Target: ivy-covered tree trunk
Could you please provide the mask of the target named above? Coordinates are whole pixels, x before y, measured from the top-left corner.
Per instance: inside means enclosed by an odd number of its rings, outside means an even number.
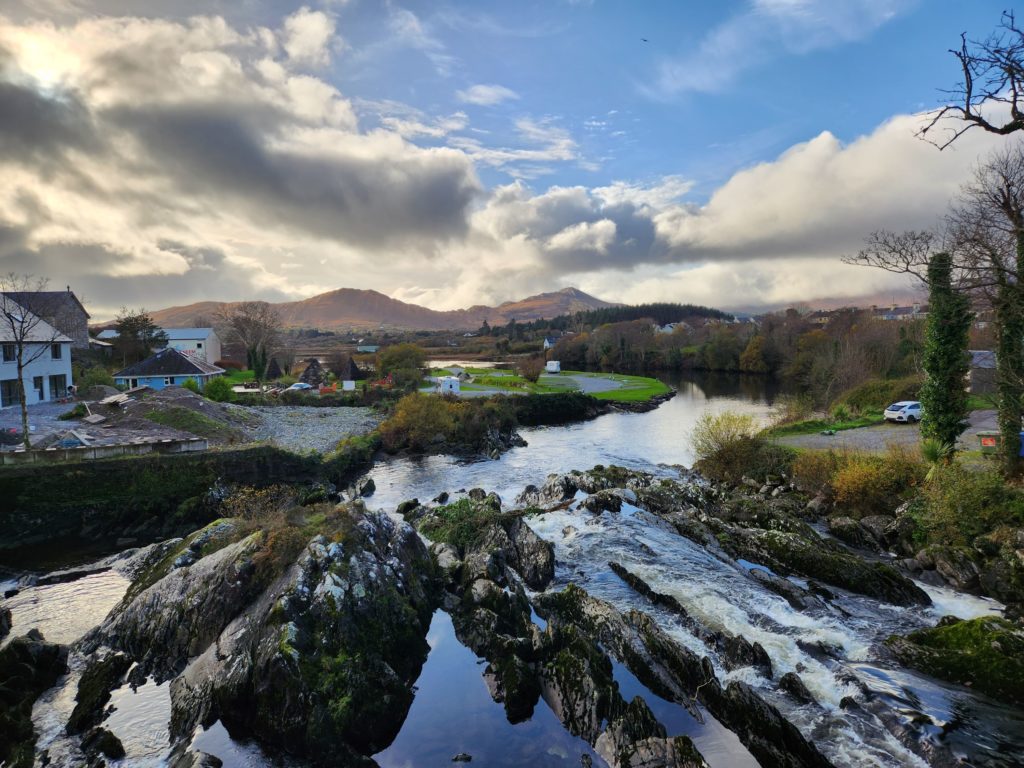
[[[952,285],[952,257],[947,253],[936,253],[931,259],[928,268],[929,303],[923,364],[926,377],[920,396],[924,418],[922,424],[923,436],[937,441],[951,451],[964,428],[967,411],[967,393],[965,389],[965,378],[968,372],[967,351],[972,315],[967,297],[955,291]]]
[[[1003,463],[1005,474],[1012,477],[1020,473],[1020,442],[1021,421],[1024,410],[1021,403],[1024,392],[1021,377],[1024,370],[1024,309],[1021,305],[1020,291],[1015,284],[1004,281],[1000,287],[996,310],[998,331],[997,364],[998,424],[1002,439]]]

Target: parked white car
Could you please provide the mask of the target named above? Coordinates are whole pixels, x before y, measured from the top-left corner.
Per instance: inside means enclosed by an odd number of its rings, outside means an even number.
[[[885,410],[883,415],[886,421],[900,422],[912,424],[922,420],[923,412],[919,401],[901,401],[888,406]]]
[[[288,387],[286,391],[307,391],[313,389],[313,388],[310,384],[302,382],[297,382]]]

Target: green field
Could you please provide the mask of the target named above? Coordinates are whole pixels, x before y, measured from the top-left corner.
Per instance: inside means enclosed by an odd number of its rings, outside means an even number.
[[[614,381],[621,386],[611,390],[589,393],[596,399],[619,402],[641,402],[670,391],[669,387],[656,379],[630,375],[573,371],[564,371],[559,374],[543,374],[536,383],[531,383],[511,369],[503,368],[466,368],[466,372],[473,376],[473,383],[463,383],[460,388],[464,391],[480,391],[493,390],[508,394],[546,394],[579,391],[578,378],[590,378]],[[431,386],[423,391],[432,391]]]

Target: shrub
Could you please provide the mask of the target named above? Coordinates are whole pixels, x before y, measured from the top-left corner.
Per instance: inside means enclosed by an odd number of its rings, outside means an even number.
[[[186,389],[194,393],[199,393],[200,389],[198,384],[195,379],[190,377],[184,381],[181,386]]]
[[[234,398],[234,393],[230,383],[225,377],[218,377],[208,380],[204,388],[203,392],[206,397],[217,402],[231,402]]]
[[[831,417],[834,422],[842,422],[849,421],[852,417],[851,409],[845,404],[841,403],[832,408]]]
[[[792,473],[794,481],[801,490],[810,494],[832,494],[832,479],[840,465],[840,456],[831,450],[827,451],[805,451],[799,454],[795,459],[792,466]]]
[[[814,410],[813,400],[805,395],[781,395],[776,402],[772,421],[777,425],[794,423],[808,419]]]
[[[545,360],[541,357],[529,357],[519,362],[517,367],[519,375],[531,383],[536,383],[542,373],[545,369]]]
[[[393,452],[406,448],[415,451],[423,451],[436,442],[449,439],[455,430],[455,413],[459,404],[437,397],[430,396],[416,392],[403,397],[398,403],[392,416],[379,427],[384,449]]]
[[[489,524],[502,516],[501,511],[487,504],[464,498],[451,504],[435,509],[430,517],[425,520],[421,528],[422,533],[433,541],[447,543],[462,549],[471,545],[484,533]]]
[[[78,403],[70,410],[59,415],[58,420],[73,420],[82,418],[86,416],[88,412],[86,406],[82,403]]]
[[[795,453],[791,449],[772,443],[760,435],[759,425],[751,415],[732,412],[726,412],[719,414],[706,413],[698,420],[691,435],[692,446],[697,460],[694,466],[713,479],[737,483],[744,475],[757,477],[788,472]]]
[[[928,482],[924,485],[921,504],[917,508],[917,517],[930,542],[954,545],[968,545],[978,536],[1005,525],[1019,527],[1024,525],[1024,496],[1020,489],[1007,484],[996,469],[975,470],[966,468],[957,462],[935,465]]]
[[[860,517],[877,514],[892,514],[901,501],[923,481],[926,473],[924,462],[906,447],[893,445],[884,455],[860,454],[847,454],[841,461],[832,479],[832,486],[836,507],[854,517]]]
[[[79,391],[84,391],[94,386],[104,386],[115,387],[114,380],[109,371],[102,367],[98,366],[94,366],[84,371],[76,380]]]
[[[919,374],[897,379],[873,379],[843,393],[837,400],[846,405],[855,412],[874,411],[882,410],[891,403],[903,400],[916,399],[924,379]]]

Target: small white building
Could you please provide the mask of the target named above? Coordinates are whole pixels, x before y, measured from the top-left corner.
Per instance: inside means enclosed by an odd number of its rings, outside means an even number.
[[[72,339],[58,331],[45,321],[40,320],[31,331],[24,343],[23,359],[29,361],[24,369],[22,379],[27,405],[65,398],[68,394],[68,388],[72,383],[71,354]],[[20,404],[17,370],[17,345],[9,327],[5,329],[0,323],[0,407],[4,408]],[[8,307],[14,303],[7,299]]]
[[[342,380],[342,391],[355,391],[356,387],[356,382],[353,380]]]
[[[545,368],[546,372],[552,374],[561,373],[560,361],[553,361],[547,361]]]
[[[177,350],[188,357],[212,364],[222,358],[222,349],[221,342],[213,328],[162,328],[167,338],[166,348]],[[111,341],[117,338],[119,333],[112,329],[101,332],[98,336],[100,340]]]
[[[446,393],[457,394],[461,392],[461,381],[456,375],[439,378],[438,383],[440,394],[448,394]]]

